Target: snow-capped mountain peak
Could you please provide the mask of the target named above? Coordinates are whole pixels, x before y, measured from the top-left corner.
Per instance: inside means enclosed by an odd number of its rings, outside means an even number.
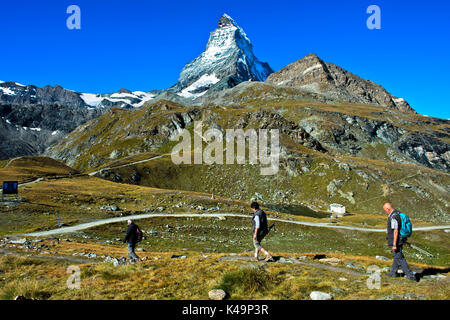
[[[222,89],[226,87],[232,87],[243,81],[251,80],[260,81],[264,81],[273,71],[267,63],[260,62],[256,57],[253,52],[252,44],[243,29],[229,15],[223,14],[218,22],[218,27],[210,35],[205,51],[195,59],[184,67],[180,74],[178,82],[172,89],[181,96],[191,98],[195,98],[204,94],[212,88]]]

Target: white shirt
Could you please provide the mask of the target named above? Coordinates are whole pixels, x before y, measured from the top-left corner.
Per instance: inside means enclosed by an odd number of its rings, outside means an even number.
[[[392,213],[390,214],[391,222],[391,229],[397,230],[399,229],[398,226],[398,221],[396,219],[392,218]]]
[[[260,227],[260,219],[258,215],[256,215],[254,219],[255,221],[255,229],[259,229]]]

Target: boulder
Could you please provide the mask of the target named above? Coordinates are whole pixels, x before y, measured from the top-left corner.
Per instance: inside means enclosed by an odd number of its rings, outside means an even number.
[[[214,289],[210,291],[209,291],[208,295],[211,300],[223,300],[226,296],[226,292],[224,290],[220,289]]]
[[[26,244],[24,243],[28,240],[24,238],[23,239],[11,240],[8,242],[11,244],[22,244],[20,245]]]
[[[334,297],[330,294],[324,292],[318,291],[314,291],[310,293],[310,298],[313,300],[332,300],[333,298]]]
[[[100,206],[99,209],[102,210],[113,211],[117,211],[120,209],[115,205],[107,205],[103,206]]]
[[[184,255],[175,255],[175,254],[171,256],[171,259],[184,259],[187,257]]]
[[[386,257],[382,256],[378,256],[378,255],[374,257],[378,260],[385,261],[389,261],[390,259]]]
[[[19,300],[24,301],[26,301],[37,300],[33,298],[26,298],[25,296],[19,295],[15,297],[14,300],[18,300],[21,301]]]
[[[336,265],[342,263],[342,261],[340,259],[333,257],[331,258],[320,259],[321,262],[330,263],[328,264]]]

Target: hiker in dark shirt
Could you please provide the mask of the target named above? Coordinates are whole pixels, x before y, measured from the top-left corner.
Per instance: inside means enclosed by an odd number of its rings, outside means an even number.
[[[399,267],[400,266],[408,279],[416,281],[418,280],[416,274],[411,271],[402,251],[404,242],[404,239],[401,238],[399,231],[401,227],[401,222],[400,213],[392,207],[391,203],[385,203],[383,207],[384,211],[389,215],[388,219],[387,228],[387,234],[388,246],[392,247],[393,255],[393,262],[391,270],[388,275],[392,277],[396,277],[398,276],[397,272]]]
[[[129,256],[129,260],[132,262],[139,261],[140,259],[136,254],[134,250],[135,250],[136,245],[138,242],[138,230],[139,230],[136,224],[131,220],[127,220],[128,226],[125,237],[123,241],[125,243],[127,243]]]
[[[254,260],[258,261],[258,255],[259,251],[266,255],[266,261],[273,261],[273,257],[269,254],[270,253],[261,246],[261,242],[268,232],[268,226],[267,217],[264,211],[259,208],[259,204],[256,202],[252,202],[251,207],[254,214],[252,219],[253,231],[253,240],[255,251]]]

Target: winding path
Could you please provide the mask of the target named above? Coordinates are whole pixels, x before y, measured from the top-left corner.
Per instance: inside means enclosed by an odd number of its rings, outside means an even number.
[[[98,220],[73,226],[60,228],[46,231],[29,233],[24,235],[40,237],[69,233],[79,231],[106,224],[121,222],[131,219],[136,220],[157,217],[209,217],[213,218],[224,217],[233,217],[250,218],[250,215],[227,213],[195,214],[197,213],[171,214],[170,213],[164,214],[151,213],[147,214],[143,214],[121,217],[111,218]],[[353,226],[338,225],[329,223],[313,222],[308,222],[284,219],[276,218],[270,218],[269,221],[274,221],[308,226],[350,230],[366,232],[385,232],[385,229],[366,228]],[[137,164],[146,162],[167,156],[168,155],[164,154],[150,158],[116,166],[103,168],[89,173],[86,175],[93,176],[105,170],[110,170],[130,166]],[[443,225],[439,226],[419,227],[413,229],[415,231],[428,231],[435,230],[450,229],[450,225]],[[45,178],[43,177],[31,181],[19,184],[19,187],[41,181]],[[53,177],[53,179],[61,179],[71,177],[68,175],[64,176]],[[87,174],[79,174],[83,176]]]
[[[56,180],[75,177],[84,176],[94,176],[100,172],[104,171],[105,170],[111,170],[124,167],[131,166],[137,164],[146,162],[157,159],[168,155],[164,154],[162,155],[156,156],[151,158],[137,161],[117,166],[110,167],[106,167],[89,173],[87,174],[82,173],[80,174],[66,175],[56,176],[50,176],[40,177],[33,180],[27,181],[20,183],[19,184],[20,187],[42,181],[45,179],[51,179]],[[9,161],[5,167],[9,165],[12,160],[18,159],[19,158],[14,158]],[[0,185],[0,190],[1,192],[2,188]]]
[[[69,233],[83,230],[103,225],[125,221],[129,219],[136,220],[157,217],[204,217],[209,218],[230,217],[251,218],[250,215],[227,213],[216,213],[204,214],[194,213],[166,214],[150,213],[148,214],[144,214],[121,217],[111,218],[98,220],[73,226],[60,228],[46,231],[29,233],[24,235],[29,236],[42,237]],[[368,232],[385,232],[385,229],[366,228],[360,227],[340,225],[316,222],[308,222],[284,219],[276,218],[269,218],[269,222],[281,222],[315,227],[319,227],[350,230]],[[440,226],[418,227],[413,229],[416,231],[425,231],[450,229],[450,225],[442,225]]]
[[[102,168],[98,170],[91,172],[87,175],[92,176],[93,176],[100,172],[107,170],[117,169],[120,168],[134,165],[146,162],[157,159],[168,155],[164,154],[163,154],[158,156],[157,156],[147,159],[137,161],[117,166],[112,167],[108,167]]]

